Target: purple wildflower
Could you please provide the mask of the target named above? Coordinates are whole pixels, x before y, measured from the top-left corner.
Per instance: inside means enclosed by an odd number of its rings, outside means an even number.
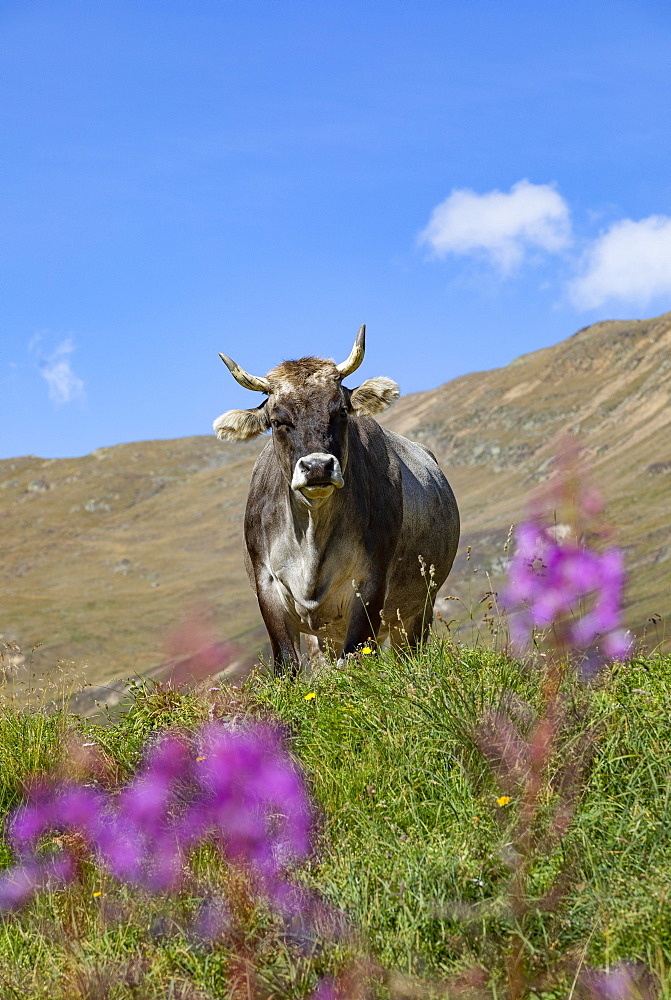
[[[659,991],[648,969],[643,966],[621,962],[615,965],[608,971],[600,971],[588,968],[582,976],[583,985],[587,988],[587,994],[595,1000],[652,1000],[659,995]]]
[[[139,884],[142,879],[142,862],[145,842],[138,830],[120,821],[117,814],[108,808],[99,813],[97,819],[95,845],[100,858],[116,879],[132,884]]]
[[[560,627],[559,639],[572,649],[585,650],[598,640],[602,654],[610,658],[626,656],[630,644],[625,633],[620,627],[622,593],[625,577],[622,555],[619,549],[611,548],[600,554],[571,539],[557,540],[557,531],[544,526],[539,519],[520,524],[516,534],[517,546],[508,574],[508,585],[503,595],[503,601],[509,612],[513,642],[522,648],[529,643],[534,628]],[[589,610],[579,613],[585,602],[589,603]]]
[[[0,877],[0,910],[9,911],[17,909],[29,901],[40,887],[42,882],[42,870],[40,864],[30,863],[5,870]]]
[[[30,901],[37,891],[43,888],[72,881],[76,873],[76,866],[72,857],[64,850],[41,860],[34,859],[22,864],[5,870],[0,877],[0,911],[17,909]]]
[[[142,828],[147,835],[157,835],[162,828],[172,796],[174,783],[183,776],[189,765],[189,753],[188,748],[183,741],[171,735],[163,738],[153,747],[144,770],[121,794],[119,802],[119,809],[127,821]]]
[[[251,729],[234,732],[214,723],[203,732],[204,760],[198,776],[205,794],[195,806],[193,818],[197,827],[211,823],[216,832],[222,835],[225,853],[230,862],[247,867],[256,875],[263,890],[280,906],[288,905],[290,893],[282,877],[287,864],[302,862],[310,851],[311,814],[307,793],[302,779],[283,748],[277,731],[268,725],[258,725]]]
[[[326,978],[321,980],[313,994],[311,996],[310,1000],[340,1000],[341,995],[334,980],[330,978]]]
[[[39,839],[48,831],[62,833],[70,831],[78,833],[88,845],[92,846],[95,841],[95,828],[98,814],[103,804],[102,796],[93,789],[69,783],[52,787],[41,786],[34,791],[32,800],[17,810],[9,824],[9,842],[18,858],[22,861],[26,878],[21,877],[19,868],[13,870],[12,880],[6,884],[6,890],[11,896],[13,884],[27,885],[32,883],[34,891],[47,881],[71,881],[75,876],[77,868],[73,854],[65,847],[45,857],[37,856],[36,850]]]
[[[173,813],[181,806],[179,786],[188,782],[192,775],[191,753],[186,741],[173,735],[165,735],[152,747],[143,770],[120,794],[113,816],[103,827],[96,846],[101,857],[116,876],[124,880],[142,884],[152,891],[167,891],[177,887],[182,874],[182,856]]]
[[[274,906],[284,913],[297,910],[304,895],[285,879],[286,866],[304,861],[310,850],[311,811],[303,779],[287,754],[277,730],[268,725],[258,724],[236,731],[214,722],[199,734],[203,753],[196,761],[185,739],[165,734],[153,746],[141,771],[113,802],[100,791],[72,783],[37,787],[28,802],[16,811],[9,825],[9,841],[21,864],[0,877],[0,909],[13,908],[28,900],[48,879],[66,881],[76,876],[76,860],[66,849],[44,858],[37,850],[40,838],[49,831],[75,832],[117,879],[158,892],[174,890],[181,880],[184,858],[197,843],[214,835],[229,862],[247,869]]]
[[[625,576],[621,550],[612,547],[598,554],[583,541],[589,531],[603,536],[606,530],[601,518],[604,503],[590,482],[574,439],[567,437],[560,443],[554,475],[531,499],[529,518],[516,530],[516,550],[509,569],[507,586],[502,597],[509,616],[513,643],[520,649],[528,645],[535,629],[553,629],[555,643],[564,650],[573,649],[588,652],[588,660],[624,659],[630,652],[630,637],[621,627],[621,605]]]

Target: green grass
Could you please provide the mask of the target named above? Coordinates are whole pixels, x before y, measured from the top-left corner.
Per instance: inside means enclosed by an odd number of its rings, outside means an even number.
[[[270,715],[284,721],[291,749],[307,775],[318,813],[315,858],[296,875],[348,915],[361,937],[302,956],[268,913],[246,901],[244,886],[229,875],[205,847],[194,861],[197,878],[177,899],[151,898],[117,885],[91,865],[85,865],[82,885],[42,894],[32,905],[0,922],[0,998],[153,997],[227,997],[235,951],[254,949],[259,996],[302,997],[323,970],[336,969],[355,952],[370,954],[382,968],[430,982],[440,981],[475,963],[499,977],[513,931],[524,935],[528,968],[539,972],[560,961],[608,966],[622,959],[647,963],[669,989],[667,970],[671,957],[671,657],[653,657],[617,667],[589,689],[569,676],[562,691],[565,714],[560,739],[538,799],[537,824],[540,832],[563,797],[559,785],[562,764],[589,749],[591,759],[571,827],[549,850],[537,851],[529,866],[528,892],[539,901],[559,874],[565,879],[565,893],[550,906],[532,905],[520,923],[511,916],[508,865],[521,789],[494,775],[477,746],[478,722],[487,711],[508,712],[527,735],[542,704],[538,667],[511,662],[495,652],[451,646],[435,641],[420,656],[386,651],[362,658],[345,671],[329,668],[294,682],[255,674],[242,691],[175,692],[139,683],[124,711],[98,726],[66,714],[5,707],[0,717],[0,808],[5,812],[18,802],[31,774],[52,764],[68,742],[95,742],[99,748],[99,780],[115,787],[138,766],[147,737],[166,726],[196,727],[209,716]],[[193,939],[186,929],[204,885],[227,886],[241,912],[244,943],[213,948]],[[500,807],[496,799],[505,794],[512,801]]]
[[[509,873],[500,856],[515,814],[515,797],[505,809],[495,805],[499,795],[511,789],[500,787],[474,744],[473,732],[484,710],[522,702],[539,705],[537,675],[490,653],[459,650],[452,654],[435,645],[424,657],[397,659],[390,654],[345,675],[330,672],[312,684],[317,696],[305,704],[305,686],[259,684],[259,693],[292,727],[297,755],[305,762],[324,814],[327,848],[314,879],[329,897],[347,908],[369,935],[370,945],[383,964],[411,971],[449,972],[465,955],[485,960],[493,939],[502,933],[500,912],[482,904],[504,895]],[[569,711],[564,752],[587,726],[593,731],[595,758],[573,827],[552,855],[539,858],[532,871],[532,886],[541,893],[551,874],[564,867],[570,872],[572,889],[560,907],[536,920],[530,943],[541,959],[550,949],[559,955],[588,942],[587,959],[599,964],[627,958],[662,964],[671,960],[671,904],[666,899],[671,871],[671,843],[668,838],[671,800],[671,659],[658,658],[617,668],[601,687],[590,692],[568,684],[567,701],[590,699],[588,719]],[[476,904],[469,919],[445,919],[457,904]]]

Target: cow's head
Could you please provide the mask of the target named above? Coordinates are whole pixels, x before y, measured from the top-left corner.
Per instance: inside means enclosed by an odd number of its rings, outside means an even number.
[[[365,348],[365,326],[361,326],[348,360],[336,365],[333,361],[311,357],[283,362],[263,377],[251,376],[225,355],[220,356],[238,382],[246,388],[265,393],[267,397],[261,405],[253,409],[228,411],[214,421],[214,431],[221,440],[240,441],[249,439],[271,428],[278,462],[285,478],[295,492],[310,506],[319,503],[343,486],[347,462],[347,424],[351,415],[371,415],[384,411],[399,395],[399,385],[384,376],[370,379],[351,391],[341,381],[356,370],[363,360]]]

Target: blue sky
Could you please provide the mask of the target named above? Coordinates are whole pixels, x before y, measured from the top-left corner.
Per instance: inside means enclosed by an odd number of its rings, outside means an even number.
[[[3,234],[0,315],[1,457],[31,453],[53,458],[126,441],[210,433],[213,418],[229,408],[259,402],[234,382],[216,355],[222,350],[259,375],[283,358],[312,353],[344,359],[362,321],[368,325],[368,349],[360,378],[388,374],[407,392],[430,388],[465,372],[498,366],[600,319],[649,316],[671,309],[670,6],[666,0],[555,2],[411,0],[192,0],[5,3],[0,12],[3,159],[1,173]]]

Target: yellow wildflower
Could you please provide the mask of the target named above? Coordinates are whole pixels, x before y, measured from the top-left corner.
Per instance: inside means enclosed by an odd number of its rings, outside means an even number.
[[[96,891],[92,894],[94,898],[101,896],[102,892],[100,891]]]
[[[503,807],[509,804],[511,800],[509,796],[504,795],[497,798],[496,802],[499,807]]]
[[[316,692],[310,692],[304,696],[304,700],[308,701],[312,700],[316,698]]]
[[[366,646],[361,649],[361,653],[365,655],[373,654],[373,650],[370,646]]]

